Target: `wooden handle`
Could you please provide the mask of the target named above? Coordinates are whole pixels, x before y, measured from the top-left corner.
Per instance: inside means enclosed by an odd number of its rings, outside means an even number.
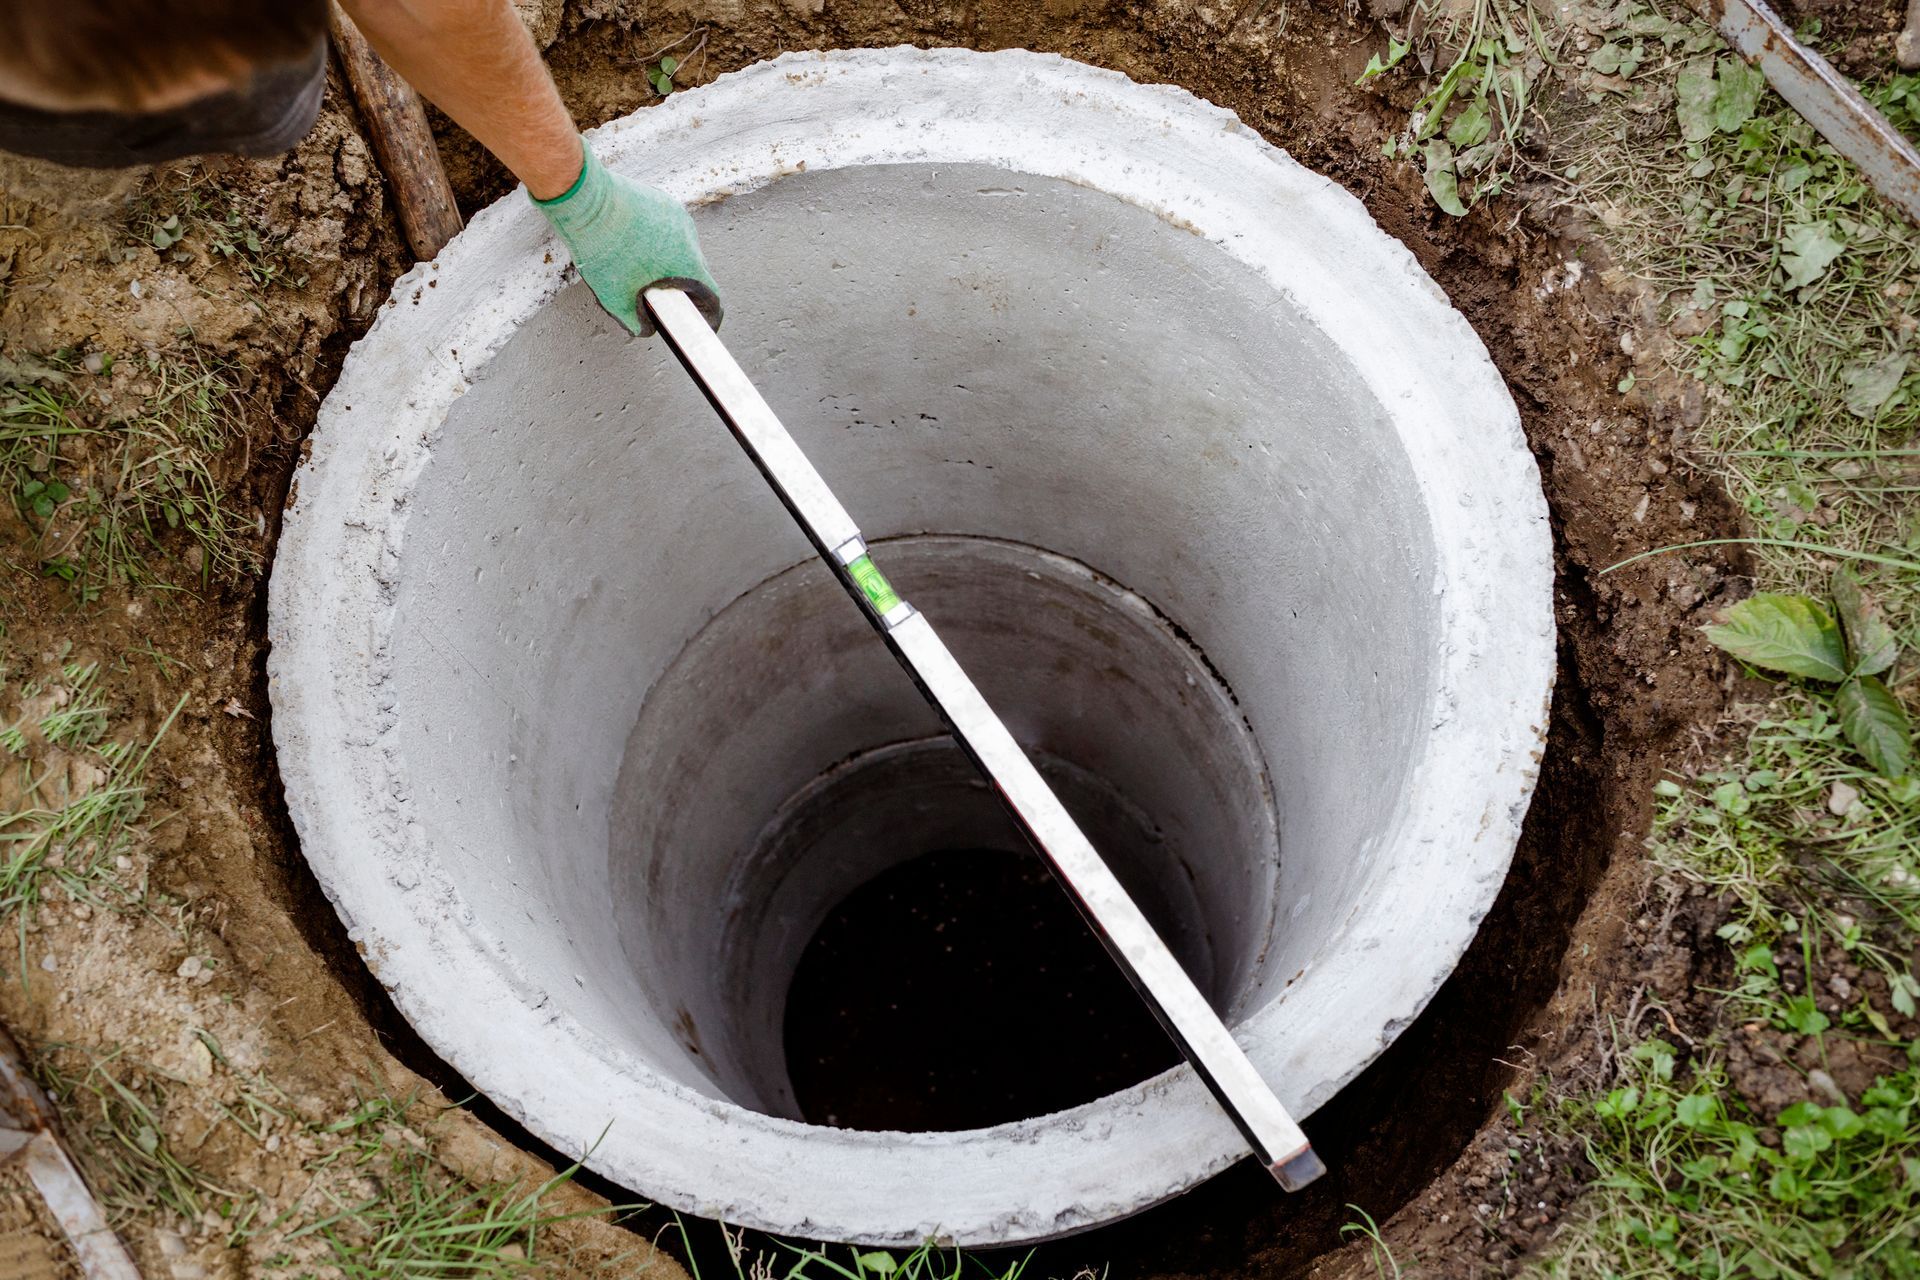
[[[431,260],[463,226],[422,102],[414,90],[383,61],[337,3],[330,6],[330,27],[333,43],[395,201],[405,239],[417,259]]]

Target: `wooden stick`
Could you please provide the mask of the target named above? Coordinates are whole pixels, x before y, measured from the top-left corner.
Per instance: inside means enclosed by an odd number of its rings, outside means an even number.
[[[382,60],[337,3],[330,6],[330,27],[333,43],[395,201],[403,232],[412,251],[419,260],[431,260],[463,226],[422,102],[413,89]]]

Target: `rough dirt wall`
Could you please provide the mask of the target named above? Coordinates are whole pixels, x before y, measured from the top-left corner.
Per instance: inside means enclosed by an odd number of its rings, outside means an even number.
[[[1632,282],[1614,279],[1576,232],[1515,201],[1449,220],[1427,201],[1418,173],[1379,154],[1397,108],[1352,85],[1383,35],[1338,5],[807,0],[778,4],[581,1],[527,7],[578,120],[596,124],[653,99],[641,69],[657,50],[685,37],[683,85],[788,49],[904,42],[1043,49],[1193,89],[1354,192],[1415,254],[1479,330],[1513,389],[1545,477],[1560,556],[1561,675],[1545,775],[1511,884],[1460,974],[1386,1059],[1312,1126],[1336,1172],[1311,1194],[1282,1201],[1245,1169],[1138,1221],[1052,1247],[1034,1264],[1052,1275],[1087,1261],[1122,1275],[1294,1274],[1337,1244],[1350,1201],[1383,1216],[1408,1203],[1388,1232],[1438,1275],[1509,1266],[1546,1238],[1579,1177],[1570,1152],[1528,1151],[1541,1213],[1486,1230],[1475,1206],[1510,1170],[1500,1093],[1544,1063],[1577,1070],[1595,1001],[1636,977],[1624,948],[1642,890],[1638,851],[1660,760],[1720,707],[1725,671],[1694,628],[1736,588],[1737,564],[1718,554],[1599,571],[1639,549],[1729,533],[1735,520],[1716,490],[1674,461],[1673,441],[1698,420],[1699,406],[1641,355],[1633,394],[1614,390],[1631,367],[1619,335],[1640,318]],[[107,679],[132,735],[149,734],[182,692],[187,706],[157,755],[156,836],[125,873],[152,885],[154,910],[124,916],[56,904],[29,935],[26,972],[1,958],[0,1013],[29,1040],[123,1045],[190,1086],[170,1135],[217,1179],[281,1199],[299,1194],[312,1153],[290,1123],[276,1145],[221,1126],[216,1106],[264,1075],[313,1119],[342,1113],[374,1069],[409,1087],[433,1066],[389,1014],[303,868],[282,815],[265,727],[259,571],[188,594],[113,591],[81,608],[63,584],[10,570],[0,593],[14,660],[51,671],[65,639],[110,665],[147,644],[184,665],[131,660]],[[381,185],[355,120],[333,85],[316,133],[282,161],[217,162],[89,182],[13,165],[0,172],[0,350],[11,356],[65,347],[118,352],[191,341],[232,362],[250,408],[246,434],[226,451],[223,475],[257,530],[249,547],[264,567],[297,447],[349,341],[365,328],[404,261]],[[163,211],[194,193],[237,204],[297,266],[264,290],[235,261],[203,253],[188,263],[142,247],[143,209]],[[136,1238],[155,1275],[255,1274],[265,1257],[225,1247],[218,1226],[154,1218]],[[477,1177],[523,1175],[536,1166],[469,1111],[440,1119],[448,1159]],[[510,189],[499,167],[441,121],[452,177],[469,212]],[[31,531],[0,509],[0,540],[18,561]],[[105,392],[134,397],[138,372],[129,361]],[[1363,1264],[1349,1253],[1318,1267],[1335,1275]]]

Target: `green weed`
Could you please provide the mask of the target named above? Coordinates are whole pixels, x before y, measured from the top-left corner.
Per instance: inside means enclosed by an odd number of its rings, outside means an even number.
[[[750,1246],[744,1232],[721,1225],[721,1233],[729,1255],[733,1280],[969,1280],[1020,1280],[1029,1259],[1018,1259],[997,1270],[959,1248],[940,1246],[930,1242],[906,1251],[860,1249],[853,1246],[798,1245],[776,1240],[763,1249]],[[676,1213],[675,1220],[686,1253],[691,1280],[704,1280],[696,1251],[692,1247],[685,1222]],[[1073,1280],[1099,1280],[1090,1272],[1083,1272]]]
[[[210,1209],[223,1209],[230,1215],[240,1197],[180,1158],[169,1144],[164,1123],[172,1091],[181,1085],[152,1067],[130,1061],[121,1051],[101,1052],[75,1045],[51,1044],[43,1047],[35,1065],[42,1085],[68,1122],[68,1137],[88,1180],[116,1225],[151,1217],[159,1207],[183,1219],[197,1220]]]
[[[132,204],[126,224],[128,240],[122,254],[129,262],[148,249],[175,262],[190,262],[202,253],[234,265],[262,292],[277,285],[302,288],[308,279],[298,259],[286,249],[285,238],[263,235],[257,225],[257,213],[233,193],[212,185],[199,176],[190,176],[182,183],[149,191]]]
[[[453,1275],[478,1280],[535,1274],[541,1270],[540,1235],[543,1229],[581,1214],[551,1214],[542,1208],[543,1198],[578,1172],[575,1165],[527,1191],[513,1184],[476,1188],[455,1179],[422,1151],[396,1154],[378,1177],[379,1192],[360,1201],[344,1205],[287,1233],[288,1243],[314,1236],[327,1244],[331,1266],[349,1280],[425,1280]]]
[[[215,470],[236,433],[244,410],[226,369],[190,350],[163,355],[143,355],[131,364],[140,394],[138,408],[123,417],[111,418],[83,413],[82,384],[63,374],[60,381],[0,383],[0,487],[11,495],[17,512],[35,532],[35,554],[43,573],[71,582],[83,599],[94,599],[107,585],[169,586],[156,561],[185,542],[199,561],[200,580],[241,571],[252,563],[244,548],[245,526],[226,503]]]
[[[1805,937],[1815,946],[1833,945],[1886,974],[1898,1012],[1911,1015],[1920,992],[1900,940],[1920,934],[1920,788],[1910,779],[1891,780],[1860,764],[1844,747],[1840,723],[1829,705],[1812,693],[1798,692],[1751,711],[1742,754],[1687,780],[1666,779],[1655,788],[1661,803],[1650,855],[1661,869],[1733,897],[1737,910],[1721,935],[1745,957],[1766,954],[1778,940]]]
[[[83,434],[88,430],[68,416],[69,397],[54,386],[25,383],[0,383],[0,485],[22,516],[46,521],[71,494],[70,486],[59,476],[57,461],[63,438]],[[43,372],[64,381],[65,375],[55,368]]]
[[[1498,195],[1512,183],[1536,115],[1533,87],[1556,57],[1556,47],[1528,0],[1471,0],[1470,5],[1453,5],[1434,0],[1418,0],[1407,40],[1391,39],[1386,57],[1373,57],[1361,78],[1362,84],[1399,66],[1418,44],[1435,48],[1446,64],[1410,112],[1408,127],[1385,143],[1386,156],[1406,155],[1421,160],[1428,192],[1440,209],[1460,217],[1477,201]]]
[[[154,751],[186,703],[184,694],[144,747],[101,740],[106,731],[105,710],[94,698],[93,667],[67,669],[82,676],[77,696],[39,720],[38,731],[51,742],[57,734],[66,747],[98,762],[105,778],[94,785],[50,795],[49,778],[24,756],[23,725],[13,724],[0,740],[13,760],[4,767],[18,770],[29,805],[0,815],[0,915],[14,913],[19,933],[21,973],[26,974],[26,927],[50,883],[57,883],[73,898],[97,904],[125,896],[113,863],[130,845],[134,826],[144,812],[147,798],[146,771]]]
[[[678,87],[677,76],[696,74],[705,61],[709,29],[702,24],[676,40],[641,59],[643,72],[649,84],[658,96],[667,97]]]
[[[1582,1137],[1596,1173],[1582,1229],[1546,1268],[1551,1275],[1602,1275],[1623,1280],[1660,1277],[1845,1277],[1911,1280],[1920,1270],[1920,1082],[1912,1068],[1878,1079],[1854,1107],[1800,1102],[1772,1116],[1755,1116],[1730,1089],[1723,1069],[1709,1057],[1681,1069],[1674,1047],[1656,1039],[1639,1044],[1624,1060],[1625,1080],[1603,1096],[1568,1107],[1563,1121]]]
[[[1369,1259],[1381,1280],[1399,1280],[1412,1274],[1397,1259],[1381,1233],[1373,1217],[1357,1205],[1350,1204],[1346,1207],[1358,1216],[1359,1221],[1343,1224],[1340,1229],[1340,1236],[1356,1236],[1367,1241]]]
[[[1795,594],[1761,593],[1728,608],[1722,621],[1705,629],[1709,641],[1755,667],[1835,687],[1832,704],[1845,740],[1884,777],[1898,780],[1910,773],[1913,731],[1904,707],[1879,677],[1893,668],[1900,654],[1897,639],[1851,568],[1843,563],[1831,579],[1832,611],[1825,601]]]

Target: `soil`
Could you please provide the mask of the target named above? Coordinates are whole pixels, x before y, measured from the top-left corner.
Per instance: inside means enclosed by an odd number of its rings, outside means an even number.
[[[1307,1126],[1333,1172],[1305,1193],[1285,1198],[1245,1165],[1174,1204],[1042,1250],[1035,1275],[1105,1267],[1116,1276],[1371,1275],[1365,1256],[1338,1233],[1356,1203],[1380,1221],[1395,1252],[1441,1277],[1506,1271],[1546,1245],[1583,1178],[1576,1156],[1514,1136],[1500,1100],[1550,1067],[1564,1079],[1596,1061],[1595,1012],[1630,1008],[1643,983],[1699,984],[1719,953],[1681,911],[1649,921],[1642,847],[1658,772],[1720,714],[1732,677],[1697,627],[1745,588],[1738,554],[1717,547],[1608,567],[1647,548],[1736,534],[1737,517],[1717,487],[1679,456],[1702,410],[1698,392],[1662,373],[1641,296],[1578,229],[1516,197],[1453,220],[1431,206],[1416,168],[1380,153],[1409,103],[1353,83],[1385,34],[1338,3],[1016,0],[578,0],[525,7],[556,33],[548,56],[580,122],[595,124],[653,100],[640,68],[652,53],[682,38],[683,86],[788,49],[906,43],[1038,48],[1194,90],[1359,196],[1386,230],[1405,242],[1477,329],[1509,382],[1543,473],[1557,546],[1560,673],[1540,786],[1507,887],[1454,978],[1385,1056]],[[100,660],[119,735],[142,741],[184,694],[184,711],[155,754],[154,836],[130,849],[123,880],[150,888],[149,910],[127,914],[55,900],[29,925],[24,965],[0,951],[0,1014],[25,1043],[114,1051],[169,1083],[161,1135],[217,1185],[259,1190],[271,1214],[333,1189],[326,1120],[353,1114],[373,1082],[423,1101],[388,1141],[430,1146],[449,1167],[475,1180],[546,1177],[540,1153],[487,1105],[444,1107],[466,1092],[396,1017],[305,869],[285,816],[268,735],[262,602],[283,497],[319,400],[405,262],[392,213],[358,121],[333,83],[316,132],[282,160],[178,165],[153,175],[77,176],[9,162],[0,178],[0,357],[68,348],[126,354],[192,339],[230,364],[250,411],[221,476],[249,521],[257,570],[185,593],[111,591],[82,607],[65,584],[8,569],[0,582],[10,723],[14,683],[59,680],[61,662]],[[263,287],[232,257],[154,252],[140,219],[194,195],[238,202],[292,266]],[[230,1249],[224,1224],[154,1210],[122,1223],[150,1277],[261,1275],[283,1242],[270,1234]],[[463,211],[509,191],[500,168],[443,120],[440,137]],[[597,1259],[646,1250],[645,1238],[583,1219],[554,1229],[583,1275]],[[1759,1091],[1799,1049],[1757,1032],[1741,1068]],[[0,503],[0,560],[30,564],[34,533]],[[278,1109],[250,1134],[225,1117],[267,1093]],[[592,1190],[570,1189],[554,1203],[561,1213],[596,1203]],[[107,395],[134,394],[114,373]]]
[[[942,849],[910,859],[859,887],[828,916],[800,958],[787,1000],[785,1032],[788,1067],[802,1114],[815,1124],[879,1131],[931,1131],[979,1128],[1063,1110],[1151,1077],[1179,1062],[1178,1053],[1039,857],[1028,849]]]
[[[1784,0],[1778,11],[1804,35],[1812,24],[1818,23],[1818,38],[1823,48],[1830,50],[1833,63],[1846,74],[1860,80],[1882,79],[1899,71],[1894,54],[1894,41],[1904,24],[1907,5],[1901,0]]]

